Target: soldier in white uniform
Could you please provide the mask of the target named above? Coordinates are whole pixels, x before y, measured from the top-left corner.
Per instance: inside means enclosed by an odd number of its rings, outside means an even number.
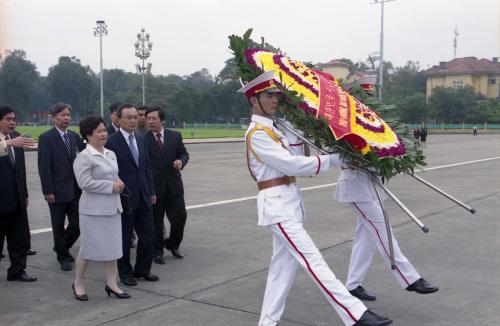
[[[387,231],[383,214],[377,195],[383,200],[387,198],[385,192],[378,186],[376,192],[366,172],[342,166],[334,195],[334,199],[340,202],[348,203],[357,216],[357,223],[346,285],[351,294],[363,300],[374,301],[376,297],[368,293],[362,284],[377,248],[386,265],[390,268],[390,263]],[[424,294],[435,292],[439,289],[423,279],[401,251],[396,240],[392,234],[396,270],[391,271],[402,288],[419,293]]]
[[[340,164],[339,157],[332,155],[324,155],[312,157],[297,155],[302,147],[296,140],[288,137],[274,126],[272,119],[278,108],[278,89],[274,87],[273,72],[268,72],[261,75],[239,90],[247,96],[253,113],[246,137],[248,167],[252,177],[256,180],[259,190],[257,202],[258,210],[258,224],[266,227],[273,233],[273,255],[271,260],[261,314],[258,326],[277,325],[285,308],[286,299],[294,279],[297,265],[301,265],[318,287],[346,325],[363,325],[378,326],[391,324],[392,320],[378,315],[367,309],[361,301],[350,294],[342,283],[338,280],[305,230],[303,225],[305,218],[301,197],[294,176],[312,176],[327,170],[332,163]]]

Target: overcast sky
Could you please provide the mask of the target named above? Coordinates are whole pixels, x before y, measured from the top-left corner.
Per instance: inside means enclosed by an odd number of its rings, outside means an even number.
[[[46,75],[50,66],[55,64],[60,56],[75,56],[95,71],[99,71],[99,41],[93,35],[94,21],[101,19],[107,22],[109,33],[103,40],[104,68],[118,68],[133,72],[138,59],[134,55],[134,44],[137,33],[144,27],[154,43],[150,59],[153,74],[170,74],[187,75],[206,67],[213,76],[220,71],[229,57],[227,36],[231,34],[241,35],[249,26],[254,28],[254,40],[264,36],[267,41],[283,50],[294,59],[316,63],[338,58],[348,58],[354,61],[363,60],[371,53],[379,51],[380,21],[380,4],[370,4],[371,0],[141,0],[0,0],[0,43],[3,38],[3,48],[25,50],[29,60],[35,62],[42,75]],[[457,57],[472,56],[489,59],[500,54],[500,0],[398,0],[385,3],[385,35],[384,58],[399,67],[409,60],[419,61],[422,69],[453,58],[453,33],[456,25],[459,31]]]

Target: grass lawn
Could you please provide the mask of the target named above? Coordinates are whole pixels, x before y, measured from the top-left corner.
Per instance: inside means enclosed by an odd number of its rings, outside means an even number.
[[[187,139],[218,138],[237,137],[243,137],[246,130],[240,129],[226,129],[220,128],[216,129],[204,128],[188,128],[184,129],[173,129],[182,133],[182,138]],[[41,133],[45,132],[51,128],[50,126],[19,126],[15,129],[20,133],[29,134],[33,139],[37,140]],[[79,127],[73,126],[69,128],[75,132],[79,132]]]

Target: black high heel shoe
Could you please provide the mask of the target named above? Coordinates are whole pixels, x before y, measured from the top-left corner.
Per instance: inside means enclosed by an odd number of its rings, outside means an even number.
[[[122,299],[128,299],[132,297],[127,293],[125,292],[120,293],[113,291],[107,284],[105,287],[105,291],[108,295],[108,297],[113,293],[117,298]]]
[[[88,297],[86,293],[82,294],[83,295],[78,295],[76,292],[75,287],[73,282],[72,287],[74,294],[75,299],[81,301],[88,301]]]

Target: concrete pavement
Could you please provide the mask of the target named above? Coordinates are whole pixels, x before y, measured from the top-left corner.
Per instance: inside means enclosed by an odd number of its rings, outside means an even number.
[[[39,254],[28,258],[28,272],[38,275],[39,281],[32,284],[7,282],[5,278],[8,259],[0,261],[0,325],[209,325],[257,325],[271,251],[271,235],[266,229],[256,226],[256,186],[247,173],[242,142],[226,144],[186,144],[192,159],[183,173],[188,209],[188,221],[182,249],[188,256],[182,261],[168,256],[167,265],[153,265],[152,272],[160,276],[160,282],[150,283],[141,280],[136,288],[125,288],[133,297],[130,301],[108,298],[104,292],[104,277],[102,267],[97,263],[91,264],[86,284],[89,302],[79,302],[73,299],[71,288],[74,272],[61,272],[52,249],[52,233],[43,230],[50,227],[48,209],[42,198],[36,166],[36,152],[27,153],[30,204],[29,215],[32,234],[32,246]],[[403,251],[423,276],[440,287],[440,292],[424,296],[402,290],[377,255],[364,285],[379,298],[366,306],[394,319],[394,325],[498,325],[500,316],[497,310],[500,286],[499,236],[500,168],[500,135],[436,135],[428,139],[426,153],[431,169],[420,175],[476,208],[478,213],[472,215],[409,177],[398,176],[389,183],[390,188],[431,230],[425,235],[393,203],[387,203],[395,234]],[[300,179],[308,217],[307,230],[338,277],[345,280],[349,259],[355,220],[349,208],[331,200],[338,171],[332,170],[324,176]],[[342,325],[339,318],[304,272],[299,270],[289,298],[282,325]],[[76,255],[78,246],[71,251]]]

